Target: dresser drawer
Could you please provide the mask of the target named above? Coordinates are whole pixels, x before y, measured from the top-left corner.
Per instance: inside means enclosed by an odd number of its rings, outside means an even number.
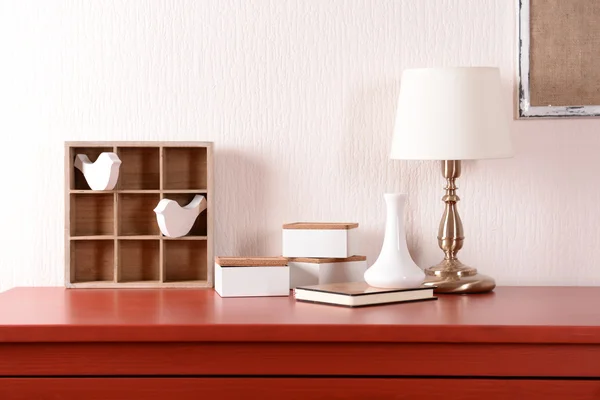
[[[539,345],[518,344],[426,343],[284,343],[275,342],[206,342],[60,343],[32,343],[0,344],[0,377],[36,376],[166,376],[305,376],[410,377],[426,376],[435,377],[465,376],[482,378],[511,376],[523,379],[543,377],[600,378],[600,345],[543,344]]]
[[[136,378],[0,378],[0,400],[56,399],[67,400],[101,400],[166,399],[189,400],[202,398],[224,400],[228,399],[283,398],[287,400],[302,399],[414,399],[474,400],[483,399],[491,400],[510,399],[545,400],[551,399],[588,400],[600,400],[600,381],[588,380],[522,380],[500,379],[435,379],[371,378],[166,378],[157,377]]]

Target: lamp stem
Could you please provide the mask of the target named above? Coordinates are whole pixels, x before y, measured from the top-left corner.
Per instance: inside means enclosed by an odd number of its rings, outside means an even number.
[[[457,260],[456,254],[463,247],[464,235],[463,226],[457,208],[457,202],[461,199],[456,194],[457,187],[456,184],[456,179],[460,177],[461,171],[461,160],[444,160],[441,164],[443,176],[447,179],[445,190],[446,192],[442,199],[445,204],[445,208],[443,216],[440,222],[438,234],[438,242],[439,246],[444,252],[445,256],[445,260]]]
[[[478,273],[477,269],[464,265],[457,257],[458,251],[463,247],[464,237],[463,225],[457,210],[457,203],[460,199],[456,194],[456,180],[461,174],[461,160],[444,160],[441,164],[443,177],[446,179],[445,194],[442,198],[445,204],[444,213],[440,222],[438,234],[438,244],[444,253],[444,258],[439,264],[425,269],[426,277],[425,286],[435,286],[435,293],[455,293],[459,294],[488,292],[494,289],[495,283],[493,278]]]

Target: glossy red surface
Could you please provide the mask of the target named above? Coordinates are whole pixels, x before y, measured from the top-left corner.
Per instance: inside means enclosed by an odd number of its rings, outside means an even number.
[[[482,343],[567,343],[600,344],[600,288],[586,287],[500,287],[490,294],[466,296],[442,295],[438,301],[391,305],[354,309],[296,302],[292,297],[246,298],[220,298],[213,290],[186,290],[180,289],[138,290],[38,288],[18,288],[0,294],[0,342],[31,342],[66,341],[70,342],[151,341],[200,341],[341,342],[421,342],[446,343],[459,342]]]
[[[222,399],[253,398],[339,398],[350,399],[383,398],[506,399],[600,399],[600,311],[600,288],[531,288],[503,287],[490,294],[471,296],[441,296],[438,301],[354,309],[295,302],[293,298],[266,298],[222,299],[211,290],[67,290],[60,288],[19,288],[0,294],[0,399],[87,399],[218,398]]]

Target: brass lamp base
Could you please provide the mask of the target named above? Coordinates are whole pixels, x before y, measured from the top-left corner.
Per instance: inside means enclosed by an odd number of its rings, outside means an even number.
[[[482,274],[479,274],[476,269],[464,265],[457,259],[453,260],[444,260],[440,263],[425,270],[426,275],[425,286],[436,286],[435,292],[444,294],[468,294],[483,293],[491,291],[496,287],[495,282],[493,278]]]
[[[461,160],[444,160],[441,165],[443,175],[447,182],[445,189],[446,192],[442,199],[445,204],[445,210],[439,227],[438,238],[438,244],[444,253],[444,260],[437,265],[425,270],[426,278],[424,285],[437,287],[433,292],[438,293],[468,294],[489,292],[495,288],[495,282],[493,278],[478,273],[476,269],[466,266],[459,261],[456,255],[459,250],[463,247],[464,237],[462,222],[458,213],[456,204],[460,199],[456,194],[457,187],[455,182],[461,173]]]

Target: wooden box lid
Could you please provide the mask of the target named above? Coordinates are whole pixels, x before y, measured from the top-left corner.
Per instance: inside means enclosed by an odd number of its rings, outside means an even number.
[[[288,260],[282,257],[216,257],[214,262],[222,267],[244,267],[267,266],[287,266]]]
[[[359,224],[357,223],[350,223],[328,222],[297,222],[293,223],[283,224],[283,229],[292,229],[315,230],[347,230],[351,229],[358,228]]]
[[[288,258],[288,262],[295,262],[310,263],[317,264],[336,263],[351,262],[362,261],[366,261],[366,256],[355,255],[347,258]]]

